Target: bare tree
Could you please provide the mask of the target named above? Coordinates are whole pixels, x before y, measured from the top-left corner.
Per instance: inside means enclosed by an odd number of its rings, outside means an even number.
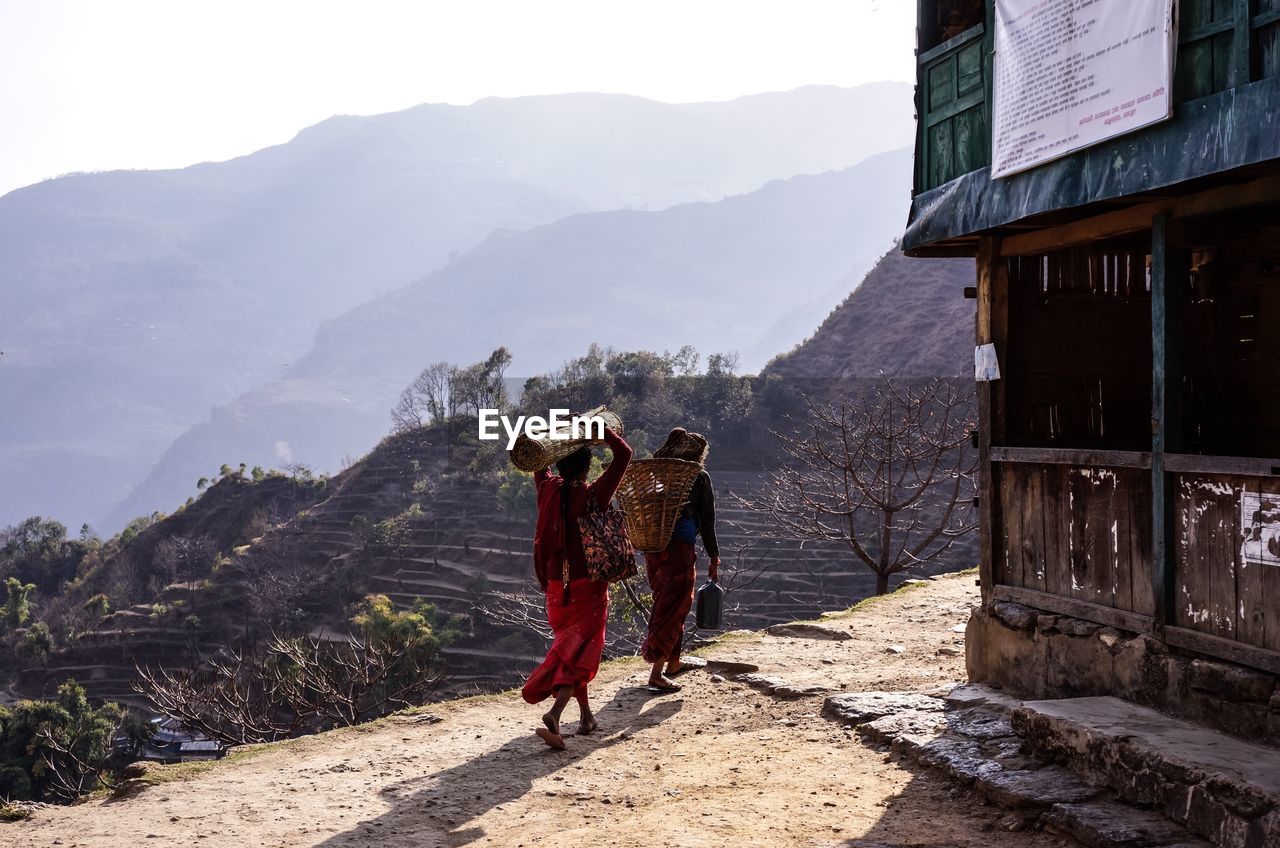
[[[499,347],[485,360],[458,370],[451,377],[451,401],[455,410],[464,413],[474,413],[481,409],[492,408],[503,410],[507,407],[507,396],[505,386],[505,373],[513,357],[507,347]]]
[[[272,637],[266,644],[250,649],[225,649],[207,663],[184,669],[140,668],[132,687],[160,712],[205,735],[232,744],[264,742],[334,727],[354,725],[421,702],[443,679],[443,666],[437,643],[429,637],[366,634],[341,640]]]
[[[332,565],[322,565],[302,555],[297,539],[288,530],[279,530],[267,534],[245,552],[233,559],[227,567],[244,596],[245,631],[249,633],[279,632],[290,633],[297,632],[307,620],[310,609],[327,593],[333,590],[335,573]]]
[[[192,608],[194,612],[196,592],[199,582],[208,575],[217,559],[218,551],[216,542],[208,536],[195,536],[175,535],[161,541],[156,545],[155,560],[157,569],[171,582],[180,580],[186,584]]]
[[[445,420],[451,408],[451,391],[457,371],[456,367],[447,362],[437,362],[424,369],[402,393],[396,406],[392,411],[393,432],[402,432]]]
[[[905,387],[886,379],[857,400],[833,406],[808,401],[808,419],[798,435],[776,433],[788,461],[764,489],[740,500],[747,507],[772,518],[778,529],[770,534],[778,538],[840,542],[846,544],[856,559],[876,574],[876,594],[887,593],[890,576],[935,560],[977,526],[972,505],[976,459],[969,447],[974,418],[974,390],[940,379]]]
[[[115,782],[107,766],[110,746],[95,746],[90,738],[93,734],[78,726],[57,732],[46,723],[38,727],[35,738],[40,755],[40,762],[51,793],[63,803],[71,803],[99,787],[114,788]]]

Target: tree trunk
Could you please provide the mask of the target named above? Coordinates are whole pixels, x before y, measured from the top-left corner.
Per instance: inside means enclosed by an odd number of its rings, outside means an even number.
[[[888,593],[889,589],[889,575],[885,573],[876,572],[876,595],[883,595]]]

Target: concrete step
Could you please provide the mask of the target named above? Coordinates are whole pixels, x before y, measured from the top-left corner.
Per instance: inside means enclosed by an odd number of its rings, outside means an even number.
[[[1280,845],[1280,750],[1252,743],[1112,697],[1079,698],[1028,702],[1013,712],[1012,725],[1032,754],[1061,763],[1088,781],[1110,788],[1125,802],[1157,810],[1176,823],[1224,848],[1261,848]]]
[[[1025,704],[986,687],[966,685],[943,692],[921,693],[860,692],[833,695],[825,700],[823,715],[856,730],[872,742],[887,746],[898,757],[941,772],[992,803],[1009,810],[1021,829],[1043,829],[1071,837],[1087,848],[1210,848],[1211,844],[1160,811],[1133,803],[1105,784],[1072,770],[1068,764],[1050,761],[1036,755],[1015,732],[1015,717],[1022,714]],[[1238,844],[1259,848],[1280,843],[1260,841]]]

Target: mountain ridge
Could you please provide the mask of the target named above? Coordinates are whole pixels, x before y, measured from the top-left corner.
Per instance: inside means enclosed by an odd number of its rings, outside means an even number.
[[[134,492],[110,514],[109,526],[184,498],[195,479],[225,461],[270,465],[283,453],[318,470],[336,470],[343,455],[357,454],[387,431],[388,412],[400,392],[424,366],[442,359],[465,365],[504,345],[515,355],[511,376],[532,376],[553,369],[595,341],[621,349],[673,350],[690,343],[706,352],[741,351],[743,370],[753,371],[820,321],[833,304],[811,301],[853,270],[860,277],[895,239],[909,199],[904,188],[912,164],[909,149],[878,155],[850,169],[771,182],[757,191],[714,202],[693,202],[658,211],[615,210],[571,216],[528,231],[494,236],[435,273],[355,309],[319,331],[314,347],[293,364],[285,377],[245,393],[179,437]],[[794,312],[797,300],[811,304],[794,322],[807,329],[781,341],[773,331],[777,316]]]
[[[13,483],[0,497],[0,525],[33,514],[54,515],[73,525],[99,516],[162,455],[167,445],[218,405],[277,378],[310,346],[319,325],[372,298],[418,279],[478,244],[494,229],[525,230],[577,212],[630,206],[654,208],[752,190],[772,178],[845,165],[910,141],[911,116],[902,88],[889,84],[865,89],[826,89],[718,103],[709,108],[604,95],[492,100],[478,108],[450,106],[319,124],[288,142],[223,162],[159,171],[112,171],[46,181],[0,196],[0,273],[7,295],[0,325],[6,355],[0,369],[0,395],[24,414],[0,420],[0,473]]]

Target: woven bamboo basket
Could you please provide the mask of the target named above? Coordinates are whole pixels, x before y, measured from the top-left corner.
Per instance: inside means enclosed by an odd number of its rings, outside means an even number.
[[[641,552],[655,552],[665,549],[670,540],[682,507],[687,503],[693,484],[703,468],[701,463],[671,458],[651,458],[632,461],[625,472],[617,492],[618,501],[624,514],[628,533],[634,547]]]
[[[582,447],[603,444],[602,440],[579,439],[569,440],[532,439],[521,433],[510,451],[510,459],[513,465],[520,470],[530,473],[546,468]],[[581,414],[585,416],[601,416],[608,428],[621,435],[623,431],[623,424],[618,415],[602,406]]]

